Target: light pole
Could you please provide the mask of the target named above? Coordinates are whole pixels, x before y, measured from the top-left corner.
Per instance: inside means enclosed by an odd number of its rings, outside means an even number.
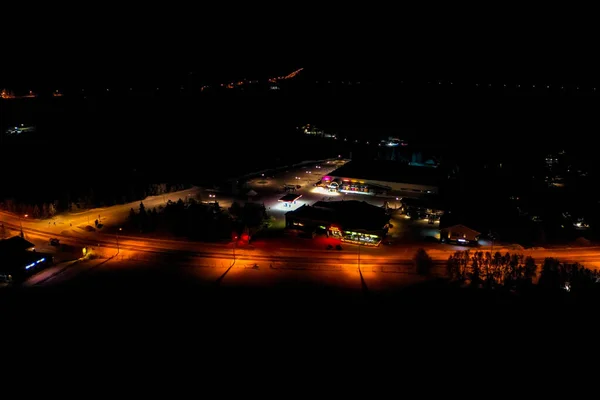
[[[119,254],[120,250],[119,243],[119,232],[122,231],[122,228],[119,228],[117,231],[116,235],[116,239],[117,249],[118,250],[117,254]]]
[[[238,236],[235,236],[234,239],[232,246],[233,263],[235,263],[235,247],[237,242]]]
[[[360,255],[361,243],[360,238],[359,236],[358,251],[358,269],[360,273]]]
[[[358,248],[357,259],[358,267],[359,273],[360,271],[360,261],[361,243],[361,238],[364,237],[365,233],[365,231],[361,229],[362,230],[357,230]]]
[[[19,215],[20,229],[20,235],[23,239],[24,237],[24,235],[22,221],[21,215]],[[24,214],[24,216],[22,217],[27,218],[28,216],[28,214]]]

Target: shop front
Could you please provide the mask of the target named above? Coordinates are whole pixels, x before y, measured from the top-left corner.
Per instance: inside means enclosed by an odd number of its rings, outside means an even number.
[[[355,180],[351,179],[336,179],[332,180],[325,180],[324,183],[327,188],[331,191],[335,191],[344,193],[353,194],[376,195],[385,193],[390,189],[387,187],[385,187],[371,183],[368,183],[364,181]]]
[[[327,233],[328,231],[328,236],[336,238],[343,238],[343,232],[338,226],[332,225],[328,227]]]
[[[377,234],[360,232],[350,231],[345,231],[342,237],[342,241],[348,243],[360,245],[376,247],[381,243],[382,238],[383,234]]]

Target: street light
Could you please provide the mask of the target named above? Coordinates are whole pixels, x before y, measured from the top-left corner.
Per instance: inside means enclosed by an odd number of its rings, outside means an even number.
[[[238,236],[235,236],[234,239],[232,247],[233,261],[235,264],[235,247],[237,242]]]
[[[366,233],[365,230],[361,229],[359,230],[357,230],[358,248],[358,258],[357,256],[358,267],[359,273],[360,271],[360,257],[361,241],[361,237]]]
[[[24,238],[24,234],[23,230],[22,219],[20,215],[19,214],[20,230],[20,235],[23,239]],[[28,216],[28,214],[24,214],[24,216],[22,217],[27,218]]]
[[[360,256],[361,242],[359,237],[358,250],[358,269],[360,273]]]
[[[119,232],[122,231],[122,228],[119,228],[116,234],[116,242],[118,251],[117,254],[120,252],[119,243]]]

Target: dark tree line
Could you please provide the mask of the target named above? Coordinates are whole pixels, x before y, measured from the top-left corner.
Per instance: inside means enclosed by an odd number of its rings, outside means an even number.
[[[513,289],[527,287],[533,285],[533,280],[537,275],[537,266],[533,258],[529,257],[525,257],[521,254],[513,254],[507,253],[503,255],[498,251],[493,255],[489,252],[464,250],[466,251],[457,251],[454,255],[450,256],[447,262],[447,274],[450,279],[478,287],[497,288],[506,288]]]
[[[474,251],[458,251],[447,260],[447,275],[452,280],[478,287],[491,288],[505,288],[518,291],[531,288],[537,276],[538,267],[532,257],[525,257],[521,254],[513,254],[507,253],[503,255],[497,251],[493,256],[488,252]],[[537,284],[538,289],[548,292],[568,292],[581,294],[592,293],[600,294],[600,273],[587,268],[577,263],[562,263],[554,258],[545,258]]]
[[[27,214],[34,218],[50,218],[58,212],[83,210],[96,207],[109,206],[142,200],[148,196],[157,196],[189,188],[191,185],[162,183],[156,184],[124,184],[116,183],[109,185],[99,185],[98,187],[79,190],[69,190],[60,195],[56,195],[56,200],[50,202],[40,199],[35,201],[11,198],[0,199],[0,210],[6,211],[22,215]]]
[[[569,292],[578,293],[588,292],[600,288],[597,284],[600,279],[600,275],[598,271],[593,271],[585,267],[578,263],[571,264],[567,263],[562,263],[558,260],[554,258],[546,258],[543,265],[541,275],[538,283],[539,287],[547,290],[554,291],[561,289]]]
[[[131,209],[128,222],[131,227],[142,232],[150,232],[160,230],[169,232],[175,235],[197,240],[213,241],[231,238],[232,227],[230,218],[217,203],[211,204],[204,204],[191,199],[186,202],[180,199],[176,202],[168,201],[166,206],[147,210],[141,201],[138,210]]]
[[[236,234],[239,238],[244,233],[252,234],[254,230],[262,225],[267,216],[265,208],[262,204],[247,203],[243,207],[238,203],[234,202],[228,213],[217,202],[211,203],[205,203],[199,202],[194,199],[188,199],[186,203],[181,198],[176,202],[168,201],[166,206],[147,210],[142,201],[137,210],[131,209],[128,220],[129,227],[142,232],[167,231],[177,236],[181,236],[196,240],[214,241],[219,240],[229,240]]]
[[[56,202],[42,203],[41,206],[37,204],[32,204],[18,203],[11,199],[7,199],[0,203],[0,210],[6,211],[20,215],[27,215],[33,218],[48,218],[52,217],[57,213],[57,209]]]
[[[247,228],[253,229],[254,228],[259,228],[268,218],[267,212],[263,203],[245,203],[243,207],[237,202],[233,202],[229,209],[229,213],[235,221]]]

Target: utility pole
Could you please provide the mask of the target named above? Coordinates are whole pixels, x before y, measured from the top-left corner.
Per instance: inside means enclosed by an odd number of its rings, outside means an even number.
[[[358,250],[358,269],[360,273],[360,256],[361,242],[359,237]]]
[[[235,263],[235,247],[237,242],[238,236],[235,236],[234,239],[232,246],[233,263]]]
[[[122,228],[120,228],[117,230],[116,237],[117,250],[117,254],[119,254],[120,250],[119,243],[119,232],[122,231]]]
[[[22,219],[21,215],[19,213],[20,230],[20,235],[23,239],[24,238],[24,234],[23,230]],[[22,217],[27,218],[28,216],[28,214],[26,214]]]

